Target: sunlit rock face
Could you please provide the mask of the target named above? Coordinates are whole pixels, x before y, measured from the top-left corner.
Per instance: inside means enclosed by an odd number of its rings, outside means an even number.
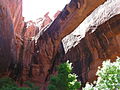
[[[80,41],[81,39],[85,37],[85,35],[87,32],[91,33],[95,31],[97,27],[103,23],[108,20],[112,17],[120,13],[120,6],[118,5],[120,2],[120,1],[116,0],[115,1],[111,0],[109,0],[102,5],[97,8],[83,21],[72,33],[68,35],[62,40],[64,45],[65,51],[66,52],[71,48],[76,46]]]
[[[14,60],[16,56],[15,53],[15,48],[14,33],[14,26],[12,20],[10,11],[8,3],[4,0],[0,0],[0,73],[5,72],[8,68],[8,67],[11,62],[12,61]]]
[[[54,19],[58,18],[56,17],[62,12],[58,10],[54,15]]]
[[[95,74],[98,66],[101,65],[102,61],[108,58],[115,58],[116,55],[119,56],[120,50],[120,27],[119,23],[120,19],[120,15],[118,15],[120,12],[120,0],[109,0],[105,2],[107,0],[73,0],[67,5],[65,7],[62,12],[58,11],[54,16],[55,20],[52,22],[47,12],[43,18],[39,18],[36,22],[30,21],[25,23],[23,22],[24,18],[22,16],[22,0],[0,0],[0,72],[7,70],[8,66],[9,66],[10,62],[14,60],[23,64],[21,69],[22,73],[20,72],[19,78],[23,81],[30,80],[41,86],[41,90],[45,90],[49,80],[51,74],[56,74],[56,66],[61,63],[69,59],[73,63],[74,69],[73,71],[78,75],[78,79],[83,83],[88,81],[92,81],[96,79]],[[98,8],[96,7],[101,6]]]
[[[46,82],[49,80],[49,76],[53,73],[54,73],[56,69],[54,67],[58,64],[67,60],[69,60],[73,63],[74,67],[75,67],[73,71],[80,76],[77,78],[83,82],[81,83],[85,83],[87,81],[91,81],[95,80],[95,73],[97,68],[105,58],[113,58],[112,55],[118,55],[120,49],[116,50],[117,54],[113,53],[116,52],[111,50],[115,50],[114,47],[118,48],[119,44],[118,42],[118,44],[114,46],[113,44],[114,40],[112,42],[111,39],[112,38],[116,39],[116,37],[119,38],[119,34],[113,35],[111,29],[113,29],[113,33],[115,28],[111,27],[118,23],[119,17],[120,16],[114,16],[120,13],[119,8],[120,8],[118,4],[120,3],[118,0],[112,1],[114,0],[109,0],[92,13],[93,10],[97,8],[97,6],[101,5],[104,1],[95,1],[94,4],[92,0],[92,2],[88,1],[85,2],[81,0],[82,1],[71,1],[69,5],[67,5],[54,21],[40,36],[37,41],[37,48],[35,52],[36,53],[35,57],[36,63],[41,68],[39,68],[37,73],[39,73],[37,77],[42,77],[42,79],[41,83]],[[87,18],[86,23],[83,23],[82,27],[74,31],[82,22],[85,18]],[[87,16],[91,13],[93,14],[88,19]],[[68,37],[64,39],[65,40],[61,40],[66,36]],[[109,38],[109,33],[111,36],[111,38]],[[106,24],[106,20],[108,24]],[[117,33],[119,30],[118,28]],[[70,32],[75,31],[72,33]],[[68,36],[66,35],[71,34]],[[118,38],[117,41],[119,40]]]
[[[119,32],[120,26],[119,22],[120,18],[120,15],[116,15],[118,16],[115,16],[106,22],[99,26],[97,28],[95,32],[90,34],[87,33],[85,37],[86,38],[81,39],[77,45],[68,50],[68,51],[65,55],[63,60],[71,60],[69,61],[73,62],[74,69],[73,71],[78,75],[78,79],[84,83],[88,81],[91,82],[95,80],[96,78],[95,74],[98,68],[98,66],[101,66],[102,62],[107,59],[112,59],[117,57],[115,56],[120,56],[120,30]],[[68,39],[68,43],[70,39],[69,38],[66,38],[66,40]],[[76,39],[75,41],[77,42]],[[77,37],[76,35],[75,37]],[[74,38],[73,39],[74,41]]]
[[[62,40],[63,42],[64,49],[66,53],[63,60],[71,60],[69,61],[73,62],[74,70],[74,72],[79,75],[78,79],[80,80],[84,83],[88,81],[92,81],[96,79],[95,74],[98,66],[100,66],[103,60],[115,58],[116,56],[120,56],[120,35],[119,26],[120,15],[117,15],[118,14],[120,13],[120,6],[117,4],[120,4],[120,1],[116,0],[115,1],[109,0],[99,7],[78,26],[75,31],[70,34],[67,36]],[[116,14],[117,16],[115,16]]]
[[[23,42],[24,40],[24,49],[23,53],[24,51],[23,58],[23,64],[27,66],[28,66],[34,62],[35,61],[33,61],[36,48],[36,44],[37,40],[38,39],[40,35],[39,34],[43,31],[45,31],[43,30],[47,28],[47,27],[52,21],[48,14],[49,14],[49,12],[45,14],[43,18],[38,18],[35,22],[31,21],[26,22],[26,26],[27,25],[25,29],[24,38]]]
[[[84,0],[75,0],[77,1],[72,0],[70,3],[71,4],[66,5],[62,12],[61,12],[55,20],[55,21],[52,22],[49,27],[43,30],[42,31],[40,34],[36,44],[35,49],[33,56],[33,58],[31,60],[31,65],[32,69],[29,69],[29,78],[33,80],[37,80],[36,82],[42,83],[41,84],[43,87],[49,79],[49,77],[52,73],[55,65],[61,63],[62,59],[62,58],[65,54],[63,46],[62,40],[65,36],[69,34],[73,31],[75,30],[75,29],[92,11],[100,5],[106,1],[104,0],[101,1],[95,0],[95,2],[92,1],[92,3],[90,0],[85,2]],[[36,68],[37,66],[37,70]],[[37,79],[38,78],[40,79]]]
[[[33,40],[32,42],[32,37],[33,37],[39,32],[39,28],[35,25],[35,22],[31,21],[29,21],[25,23],[28,25],[26,26],[24,36],[24,41],[23,39],[24,43],[24,44],[23,48],[24,46],[23,51],[23,64],[26,66],[28,66],[29,62],[30,63],[32,55],[34,52],[34,45],[35,45]]]
[[[22,42],[23,37],[22,36],[24,25],[24,18],[22,16],[22,0],[8,0],[4,2],[6,2],[7,3],[8,2],[7,7],[8,5],[9,7],[10,13],[11,15],[9,16],[11,16],[14,28],[14,33],[16,45],[16,55],[17,53],[16,60],[20,59],[19,58],[20,48],[21,48]]]
[[[21,33],[24,26],[24,18],[22,16],[22,0],[8,0],[8,4],[10,11],[13,22],[14,26],[14,31],[16,34],[20,34]],[[6,0],[6,2],[7,2],[7,1]]]

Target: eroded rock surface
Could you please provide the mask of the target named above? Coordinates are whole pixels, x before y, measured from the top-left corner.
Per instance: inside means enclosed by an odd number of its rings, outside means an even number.
[[[63,45],[66,53],[63,60],[68,60],[72,61],[75,68],[74,69],[75,73],[77,73],[79,77],[78,78],[84,83],[88,81],[92,81],[96,79],[95,74],[98,66],[100,66],[103,61],[107,59],[112,59],[116,57],[116,56],[120,56],[120,46],[119,38],[120,40],[119,23],[120,15],[116,15],[120,13],[120,8],[118,4],[120,3],[120,1],[114,1],[108,0],[107,2],[99,7],[88,17],[84,20],[80,26],[76,28],[76,30],[63,39]],[[116,44],[113,44],[114,43]]]
[[[57,18],[52,22],[47,12],[44,18],[40,18],[35,22],[30,21],[26,23],[23,21],[24,19],[22,16],[22,0],[0,0],[0,72],[7,70],[10,64],[13,59],[17,64],[17,70],[13,65],[11,75],[18,80],[22,82],[28,80],[30,80],[43,87],[40,89],[45,90],[49,80],[50,75],[56,73],[56,66],[61,63],[69,59],[72,63],[73,61],[74,71],[78,76],[78,80],[81,80],[83,84],[88,81],[92,81],[96,79],[95,73],[99,65],[101,65],[102,61],[108,58],[115,58],[115,56],[119,56],[120,50],[120,27],[119,23],[120,19],[120,15],[116,15],[120,13],[120,5],[119,7],[120,1],[118,0],[108,0],[108,2],[104,3],[107,0],[73,0],[60,12],[58,11],[53,18]],[[14,75],[15,71],[18,71],[16,76]],[[95,9],[99,6],[103,8]],[[91,17],[89,15],[92,13]],[[101,6],[99,5],[104,4]]]
[[[98,66],[101,66],[102,62],[107,59],[112,59],[117,57],[115,56],[120,56],[120,30],[119,32],[120,23],[119,25],[120,15],[116,15],[118,16],[115,16],[106,22],[101,25],[97,27],[96,31],[94,33],[88,34],[81,40],[80,41],[75,47],[73,47],[70,49],[68,51],[65,55],[63,60],[70,60],[72,63],[73,61],[74,71],[78,76],[78,79],[84,83],[88,82],[87,81],[91,82],[95,80],[96,78],[95,74]],[[69,40],[68,42],[70,42]]]
[[[93,8],[95,9],[96,7],[89,7],[90,3],[86,6],[86,5],[82,7],[74,6],[75,4],[76,6],[75,2],[71,1],[71,3],[65,7],[65,8],[61,13],[56,19],[45,32],[42,33],[37,42],[37,47],[36,51],[37,55],[36,55],[38,63],[41,67],[45,67],[40,69],[39,70],[43,73],[40,73],[40,77],[42,77],[43,81],[46,82],[49,80],[49,76],[55,71],[54,65],[55,66],[60,63],[65,61],[68,60],[72,61],[75,68],[74,67],[74,72],[78,74],[78,79],[82,81],[82,83],[85,83],[87,81],[93,81],[95,78],[95,74],[96,70],[94,70],[95,66],[97,70],[97,67],[102,64],[100,63],[107,58],[114,58],[108,56],[108,52],[104,50],[104,48],[107,48],[108,51],[110,51],[112,44],[110,46],[110,44],[106,47],[105,44],[105,42],[113,42],[108,40],[106,35],[103,34],[106,33],[106,31],[102,32],[104,29],[105,28],[101,29],[99,28],[102,27],[114,26],[114,24],[108,24],[108,26],[107,26],[104,24],[103,23],[108,20],[112,17],[114,17],[109,21],[107,22],[116,21],[113,23],[117,23],[119,18],[119,16],[115,17],[112,16],[114,16],[120,13],[119,10],[119,6],[117,5],[115,5],[120,3],[120,2],[116,0],[116,2],[116,4],[112,2],[113,1],[109,0],[102,6],[101,11],[100,9],[93,14],[94,15],[98,14],[98,19],[96,16],[94,22],[94,17],[91,17],[89,26],[87,27],[82,27],[87,29],[83,33],[76,33],[78,34],[73,37],[70,37],[66,39],[67,43],[63,44],[61,42],[62,39],[71,32],[81,23],[84,18],[84,16],[90,14],[89,10],[93,10]],[[69,42],[70,44],[73,39],[74,41],[72,42],[71,49],[70,47],[67,53],[65,54],[63,46],[69,46]],[[99,5],[103,3],[105,1],[100,1],[102,2],[97,2],[93,4]],[[113,55],[118,55],[119,51],[119,49],[116,51],[118,52],[117,54],[111,53],[110,56]],[[112,29],[114,32],[114,28],[110,28],[107,32],[111,33],[110,29]],[[105,9],[112,10],[108,12],[105,12]],[[90,48],[92,48],[95,47],[96,47],[94,51]],[[93,43],[91,46],[91,41],[92,39],[93,41]],[[92,37],[92,34],[93,36],[93,38],[91,39],[90,36]],[[92,33],[89,37],[89,35],[90,33]],[[93,32],[96,30],[96,32],[94,33]],[[99,52],[99,55],[96,54]],[[59,49],[57,48],[62,47]],[[83,8],[87,7],[86,8],[86,9]],[[113,9],[113,12],[110,12],[112,11]],[[81,32],[82,32],[82,28],[81,30]],[[96,41],[94,41],[95,38]],[[107,8],[109,7],[110,9]],[[79,32],[80,30],[77,31]],[[86,38],[85,36],[86,33]],[[82,16],[81,14],[82,12]],[[87,37],[87,41],[86,39]],[[77,45],[76,43],[77,41]]]
[[[41,76],[42,80],[40,82],[45,85],[46,83],[49,79],[49,77],[53,70],[52,70],[56,63],[62,62],[61,61],[61,59],[64,54],[64,50],[61,41],[64,37],[72,32],[93,10],[103,3],[104,3],[105,0],[99,1],[95,0],[95,2],[81,0],[75,1],[72,0],[69,5],[66,5],[66,6],[63,10],[53,22],[45,31],[41,32],[41,34],[37,41],[36,50],[35,49],[35,54],[33,55],[35,59],[33,61],[37,62],[38,67],[41,67],[37,70],[38,72],[36,73],[40,73],[35,77],[31,77],[34,79],[38,77],[39,79]],[[63,53],[60,53],[61,52]]]
[[[14,33],[14,28],[12,20],[10,11],[9,6],[6,1],[2,0],[0,0],[0,72],[5,72],[8,68],[10,64],[10,62],[14,60],[16,56],[15,53],[15,48]]]

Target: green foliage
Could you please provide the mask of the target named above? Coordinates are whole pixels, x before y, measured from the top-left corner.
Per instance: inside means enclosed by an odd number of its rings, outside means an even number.
[[[23,83],[25,84],[32,89],[29,90],[39,90],[41,88],[39,87],[34,85],[34,83],[29,82],[31,81],[27,81]]]
[[[22,88],[11,86],[9,87],[4,87],[0,89],[1,90],[33,90],[31,88],[21,87]]]
[[[50,83],[48,87],[48,90],[78,90],[76,89],[80,88],[80,83],[79,81],[78,83],[76,78],[77,78],[76,74],[71,74],[72,70],[72,65],[71,67],[72,64],[68,62],[70,61],[67,61],[67,62],[60,65],[59,64],[58,71],[58,75],[56,76],[52,76],[50,79]]]
[[[39,90],[40,88],[36,86],[32,83],[28,81],[25,82],[25,84],[29,87],[18,87],[14,80],[11,79],[11,78],[5,77],[7,78],[1,78],[0,81],[0,90]]]
[[[85,90],[120,90],[120,59],[119,57],[116,61],[116,62],[111,63],[110,60],[106,61],[103,62],[102,67],[101,69],[99,66],[97,73],[95,74],[99,77],[98,78],[96,82],[94,87],[93,84],[89,84],[87,83],[85,88],[82,89]]]
[[[14,79],[13,81],[11,78],[5,77],[7,78],[1,78],[0,81],[0,88],[9,87],[13,86],[16,87],[16,83],[15,85]]]

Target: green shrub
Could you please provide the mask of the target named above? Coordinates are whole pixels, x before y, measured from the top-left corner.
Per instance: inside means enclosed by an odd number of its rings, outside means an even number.
[[[56,76],[51,76],[50,81],[50,83],[48,87],[48,90],[78,90],[76,89],[80,88],[80,83],[79,81],[78,83],[76,78],[77,78],[76,74],[71,74],[72,70],[72,65],[71,67],[72,64],[68,62],[70,61],[67,61],[67,62],[60,65],[59,64],[58,71],[58,75]]]
[[[15,80],[10,79],[12,78],[4,77],[6,78],[1,78],[0,81],[0,88],[7,87],[11,87],[12,86],[16,87],[17,86],[14,81]]]
[[[36,84],[29,82],[31,81],[27,81],[23,83],[25,84],[30,88],[32,89],[30,90],[39,90],[41,88],[37,86],[34,85]]]
[[[97,82],[96,80],[95,86],[92,84],[87,83],[85,88],[82,89],[85,90],[120,90],[120,58],[116,59],[116,62],[111,63],[110,60],[104,61],[102,65],[102,68],[99,67],[97,73],[96,74],[98,77]]]
[[[1,78],[0,81],[0,90],[39,90],[40,88],[36,86],[32,83],[28,81],[24,82],[28,87],[18,87],[18,86],[15,82],[15,81],[10,78],[6,77],[7,78]]]

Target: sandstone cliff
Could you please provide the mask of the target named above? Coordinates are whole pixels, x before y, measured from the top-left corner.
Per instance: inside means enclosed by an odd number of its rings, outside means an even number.
[[[14,68],[15,63],[17,63],[19,58],[20,51],[22,38],[21,34],[24,29],[23,30],[24,25],[24,21],[22,15],[22,0],[0,0],[0,76],[2,76],[9,75],[9,71],[10,72],[15,69]]]
[[[119,32],[120,27],[119,23],[120,17],[119,12],[120,14],[120,5],[119,7],[120,1],[118,0],[109,0],[105,2],[107,0],[73,0],[67,5],[65,7],[62,12],[56,13],[54,17],[57,18],[52,22],[47,12],[43,18],[39,18],[36,23],[31,21],[25,23],[22,14],[22,0],[0,0],[0,72],[4,72],[9,69],[11,72],[9,75],[16,80],[24,81],[29,80],[33,81],[37,84],[42,86],[44,90],[49,80],[50,75],[56,73],[56,66],[61,63],[67,61],[65,60],[70,60],[73,64],[74,68],[73,72],[75,72],[78,76],[78,80],[80,80],[83,84],[88,81],[92,81],[96,79],[95,73],[98,67],[102,61],[108,58],[115,58],[116,55],[120,57],[120,30]],[[13,66],[17,64],[17,68]],[[96,7],[101,6],[98,8]]]
[[[77,41],[78,43],[78,44],[70,49],[68,51],[65,55],[63,61],[66,60],[71,60],[69,61],[73,62],[74,70],[75,73],[79,76],[78,79],[83,82],[81,83],[86,83],[87,81],[91,82],[95,80],[96,79],[95,75],[98,66],[101,66],[102,62],[107,59],[112,59],[117,57],[115,56],[120,56],[120,38],[119,25],[118,21],[119,23],[120,15],[117,15],[101,25],[97,27],[96,31],[93,33],[89,34],[87,33],[85,37],[86,38],[81,39],[79,43],[76,39],[74,45]],[[75,35],[70,35],[69,38],[67,38],[63,41],[67,40],[67,43],[69,43],[70,37],[74,40],[77,36]]]
[[[38,73],[37,77],[42,77],[42,82],[47,82],[48,79],[49,81],[49,76],[53,73],[55,72],[55,67],[56,65],[69,59],[69,60],[73,62],[74,67],[74,72],[78,74],[79,78],[77,78],[83,82],[81,83],[85,83],[87,81],[93,81],[95,78],[95,73],[97,68],[101,63],[104,60],[108,58],[115,58],[116,55],[119,55],[119,34],[114,35],[116,34],[113,34],[114,39],[118,38],[116,43],[118,43],[117,46],[116,54],[114,54],[115,50],[113,46],[113,50],[112,48],[113,44],[111,40],[109,42],[109,35],[112,35],[110,30],[113,29],[114,32],[114,28],[112,28],[118,21],[120,16],[112,17],[120,13],[119,8],[120,8],[118,4],[120,3],[119,1],[113,2],[109,0],[104,5],[100,6],[102,8],[99,8],[92,14],[91,19],[88,19],[89,23],[84,23],[84,24],[81,29],[79,29],[71,34],[74,34],[69,36],[62,43],[61,41],[62,39],[76,28],[96,7],[104,2],[105,1],[98,2],[96,1],[95,3],[91,2],[93,6],[92,8],[90,4],[91,3],[84,2],[86,4],[81,5],[81,7],[76,6],[75,2],[71,1],[70,4],[65,7],[65,8],[50,26],[50,27],[43,32],[39,38],[36,46],[37,48],[35,53],[36,53],[35,57],[36,57],[37,64],[39,68],[40,69],[37,69],[36,73]],[[107,23],[103,24],[103,23],[110,19],[111,18],[113,19],[107,22],[112,24],[105,25]],[[82,32],[82,29],[85,29],[85,31]],[[105,33],[109,34],[107,35],[103,34]],[[118,33],[119,29],[118,28],[117,33]],[[105,30],[108,30],[107,33]],[[106,27],[110,27],[108,28],[106,29]],[[83,2],[80,2],[82,4]],[[96,31],[96,32],[93,31],[97,30]],[[68,48],[65,47],[69,46],[68,47]],[[85,36],[86,33],[86,38]]]
[[[8,69],[9,64],[13,57],[11,51],[12,40],[14,35],[12,20],[10,16],[9,10],[6,8],[6,2],[5,4],[4,0],[0,0],[1,4],[0,2],[0,72],[2,72],[6,71],[7,67]]]

